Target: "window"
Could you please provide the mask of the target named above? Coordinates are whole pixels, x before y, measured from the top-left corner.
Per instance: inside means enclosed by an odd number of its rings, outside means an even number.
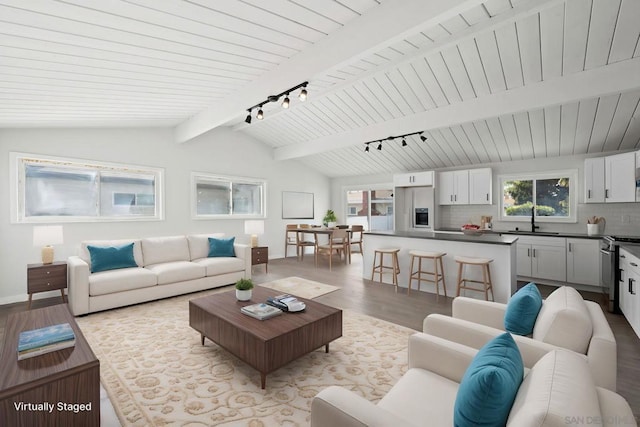
[[[393,190],[383,187],[378,189],[358,189],[346,190],[347,212],[347,224],[351,225],[356,224],[362,225],[368,230],[374,230],[378,231],[394,229],[393,200]]]
[[[503,193],[501,212],[501,219],[508,221],[530,220],[535,206],[535,216],[537,221],[544,222],[576,222],[576,208],[575,187],[577,179],[577,170],[550,173],[501,176],[500,181]]]
[[[50,222],[116,221],[129,220],[162,220],[162,204],[160,200],[163,170],[127,165],[101,163],[15,153],[11,153],[11,166],[16,169],[12,175],[16,180],[17,195],[12,201],[15,214],[14,220],[21,223]]]
[[[228,177],[196,173],[192,173],[192,198],[194,218],[209,218],[236,216],[245,218],[252,217],[264,218],[266,214],[265,209],[265,199],[266,181],[250,178]]]

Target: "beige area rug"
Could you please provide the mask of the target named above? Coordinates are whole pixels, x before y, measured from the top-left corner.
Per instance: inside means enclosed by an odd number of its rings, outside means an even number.
[[[297,296],[303,298],[312,299],[317,297],[334,291],[341,288],[334,286],[298,277],[289,277],[269,282],[263,283],[258,285],[276,290],[280,292]]]
[[[374,402],[382,398],[407,369],[407,341],[413,330],[349,311],[343,312],[343,337],[331,343],[328,355],[323,348],[310,353],[267,376],[267,390],[261,390],[259,373],[209,340],[202,347],[199,333],[188,326],[188,300],[221,291],[212,290],[79,317],[77,321],[101,364],[101,381],[106,389],[123,426],[161,426],[168,425],[191,426],[309,426],[311,398],[329,385],[341,385]]]

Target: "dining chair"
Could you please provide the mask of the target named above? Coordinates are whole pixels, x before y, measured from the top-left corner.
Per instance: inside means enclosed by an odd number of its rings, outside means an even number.
[[[316,245],[315,241],[307,240],[306,233],[298,231],[296,233],[296,242],[297,254],[299,261],[304,259],[305,248],[310,247],[314,248],[314,251]],[[309,229],[312,227],[308,224],[300,224],[298,228],[301,229]]]
[[[320,234],[316,233],[315,236],[315,265],[318,266],[318,258],[323,253],[327,253],[329,256],[329,269],[332,270],[332,262],[334,251],[341,256],[344,252],[346,262],[348,258],[348,252],[349,232],[345,229],[335,229],[329,236],[328,242],[323,244],[320,241]]]
[[[297,244],[297,233],[296,229],[298,228],[298,224],[287,224],[285,234],[285,259],[287,256],[288,246],[294,246],[298,251]]]
[[[351,229],[350,250],[353,245],[358,245],[360,250],[356,252],[363,253],[362,239],[364,228],[362,225],[353,225],[352,224]]]

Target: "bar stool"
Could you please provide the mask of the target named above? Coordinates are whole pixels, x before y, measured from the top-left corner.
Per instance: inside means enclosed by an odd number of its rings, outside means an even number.
[[[375,273],[379,273],[379,282],[382,283],[383,273],[386,268],[392,270],[393,278],[393,284],[397,293],[398,285],[398,275],[400,271],[398,258],[399,248],[381,248],[375,250],[374,253],[373,267],[372,270],[371,279],[373,282]],[[391,266],[384,265],[384,254],[391,254]],[[376,265],[376,260],[379,254],[380,256],[379,264]]]
[[[437,252],[430,252],[414,250],[409,252],[411,257],[410,268],[410,275],[407,293],[409,296],[413,279],[418,281],[417,289],[420,290],[420,285],[422,281],[433,283],[435,286],[437,298],[439,295],[439,282],[442,282],[445,297],[447,296],[446,289],[446,284],[444,276],[443,258],[447,253]],[[424,260],[431,260],[433,263],[433,271],[422,271],[422,261]],[[414,272],[414,262],[417,257],[418,261],[418,269]],[[422,277],[423,274],[432,277]]]
[[[490,268],[490,264],[494,259],[461,256],[457,256],[454,258],[458,266],[458,279],[456,296],[460,296],[460,289],[467,289],[486,293],[485,294],[485,298],[488,302],[488,293],[491,289],[492,301],[494,301],[494,295],[491,278]],[[463,277],[466,265],[473,266],[481,266],[483,281],[469,279],[464,277]],[[481,283],[483,284],[483,289],[466,286],[466,282]]]

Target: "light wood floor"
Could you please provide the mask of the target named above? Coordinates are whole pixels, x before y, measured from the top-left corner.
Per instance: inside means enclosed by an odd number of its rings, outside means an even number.
[[[257,284],[286,277],[296,276],[337,286],[342,289],[316,298],[320,302],[344,309],[349,309],[421,331],[423,319],[431,313],[451,314],[451,298],[439,297],[429,293],[414,291],[407,295],[406,289],[401,289],[396,293],[392,285],[373,282],[362,278],[362,256],[354,253],[352,264],[347,265],[334,261],[332,271],[329,271],[326,257],[322,258],[316,270],[312,255],[306,255],[304,261],[297,261],[295,257],[270,261],[268,267],[269,272],[265,273],[264,265],[258,265],[253,267],[253,279]],[[623,316],[609,313],[604,310],[617,340],[618,352],[618,392],[627,399],[637,418],[640,417],[640,340],[635,334]],[[0,337],[4,329],[7,315],[14,312],[26,310],[26,302],[0,306]],[[33,308],[60,303],[60,297],[38,300],[34,300]],[[582,292],[583,297],[604,304],[600,294]],[[539,286],[544,297],[554,289],[547,286]],[[456,278],[446,278],[453,282]]]

